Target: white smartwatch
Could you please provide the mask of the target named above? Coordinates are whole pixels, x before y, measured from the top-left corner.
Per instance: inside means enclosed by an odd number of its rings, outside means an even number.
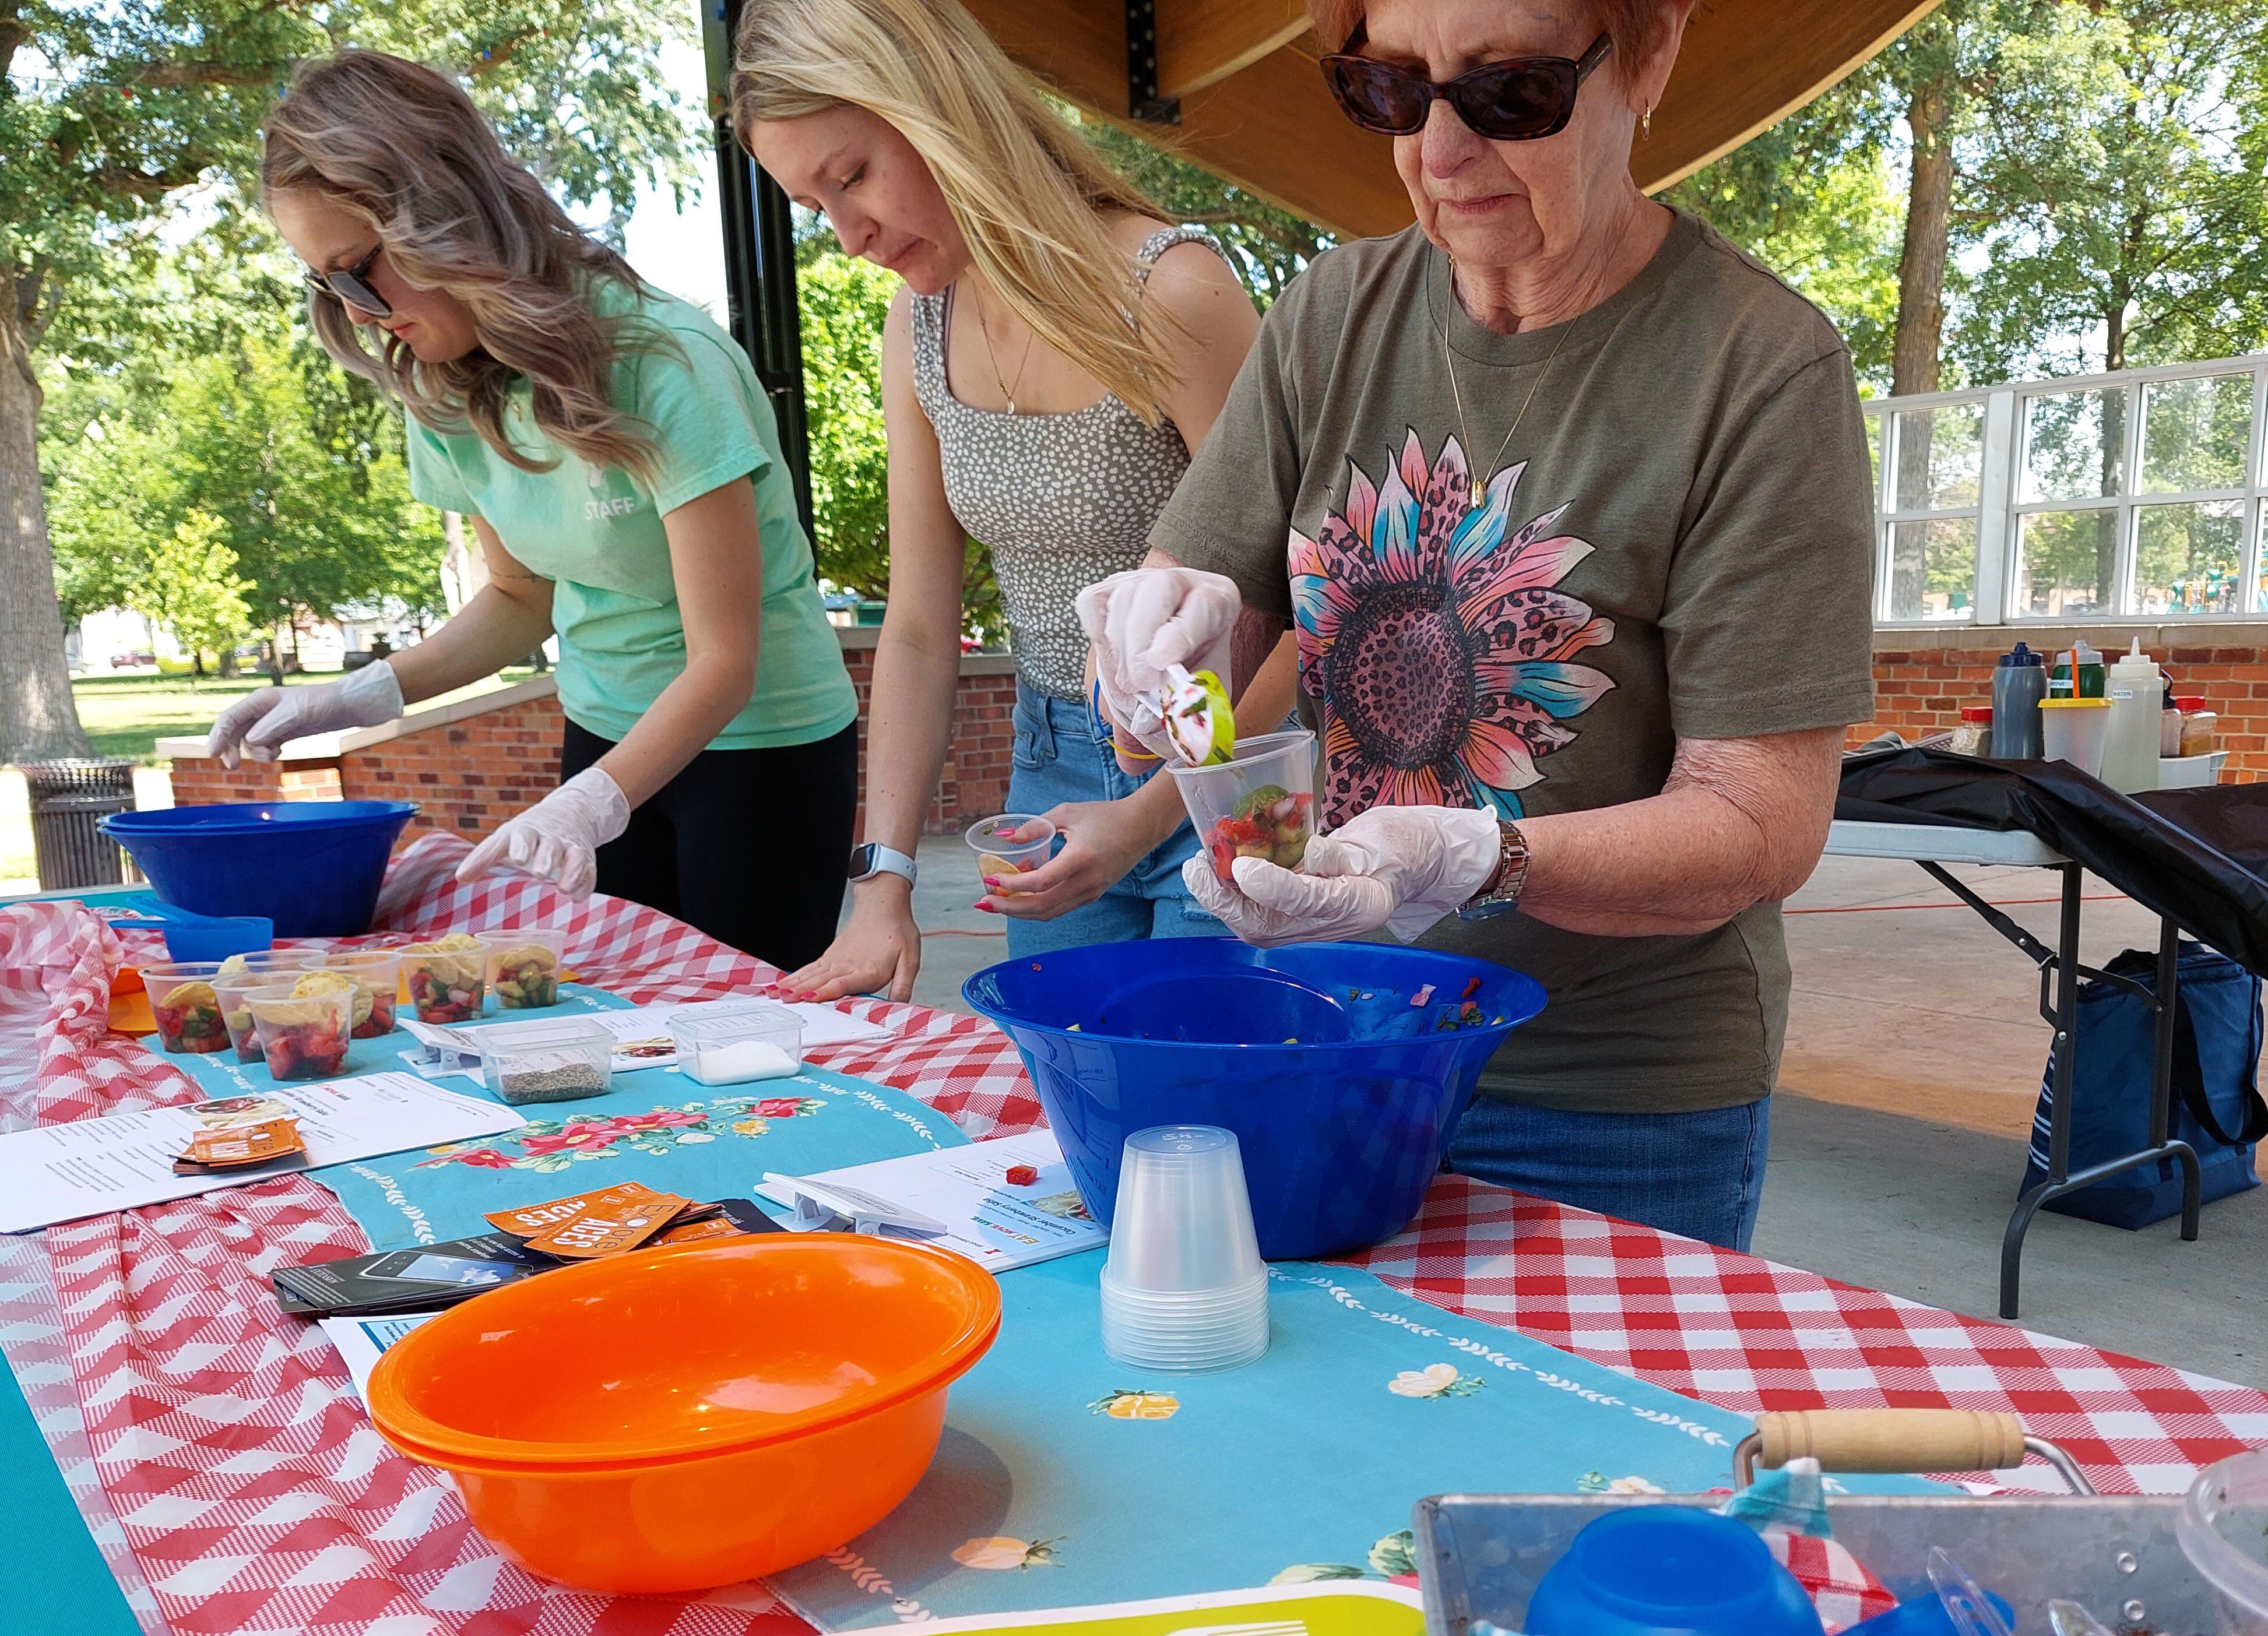
[[[849,878],[852,884],[863,883],[884,873],[899,875],[911,886],[917,881],[918,864],[914,857],[877,843],[867,842],[856,846],[850,856]]]

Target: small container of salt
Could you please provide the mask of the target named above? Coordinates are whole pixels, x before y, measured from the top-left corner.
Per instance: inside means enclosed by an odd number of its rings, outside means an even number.
[[[715,1086],[792,1076],[800,1069],[802,1020],[786,1006],[753,999],[725,1013],[682,1014],[672,1020],[669,1029],[681,1072],[702,1085]]]
[[[593,1021],[559,1018],[493,1024],[468,1033],[479,1043],[482,1080],[490,1093],[512,1105],[578,1100],[605,1094],[611,1087],[613,1037]]]

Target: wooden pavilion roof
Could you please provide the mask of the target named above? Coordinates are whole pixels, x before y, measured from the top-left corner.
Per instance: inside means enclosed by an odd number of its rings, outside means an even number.
[[[967,0],[970,9],[1016,60],[1087,112],[1149,135],[1167,135],[1194,161],[1344,236],[1393,233],[1411,219],[1406,194],[1392,166],[1389,140],[1355,129],[1332,103],[1315,63],[1322,51],[1300,0],[1153,0],[1157,95],[1179,100],[1179,127],[1146,125],[1130,117],[1126,0]],[[1638,181],[1650,191],[1673,184],[1826,91],[1926,13],[1938,0],[1699,0],[1652,134],[1632,154]]]

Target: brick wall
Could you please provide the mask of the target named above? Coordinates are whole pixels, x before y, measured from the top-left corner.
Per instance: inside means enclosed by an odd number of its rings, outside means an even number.
[[[172,785],[176,804],[290,800],[409,800],[422,808],[404,834],[404,842],[437,827],[471,836],[483,833],[558,785],[563,715],[547,683],[510,689],[514,702],[482,710],[475,700],[432,711],[433,721],[421,726],[419,711],[390,727],[335,735],[336,750],[270,764],[247,761],[233,770],[194,753],[189,741],[168,741],[160,751],[173,755]],[[924,828],[928,834],[951,834],[1005,807],[1012,760],[1015,678],[1011,662],[997,654],[966,657],[957,686],[954,738]],[[847,628],[838,631],[859,704],[861,815],[875,630]]]
[[[1874,641],[1875,719],[1851,730],[1848,741],[1854,744],[1881,731],[1896,731],[1910,740],[1955,726],[1962,705],[1991,703],[1992,673],[1999,655],[2021,637],[2036,650],[2051,652],[2084,635],[2110,657],[2124,651],[2135,630],[2003,627],[1945,633],[1920,630],[1879,631]],[[2200,694],[2218,714],[2218,746],[2231,752],[2223,779],[2250,781],[2268,777],[2268,645],[2237,642],[2250,627],[2143,627],[2142,647],[2174,676],[2178,692]]]

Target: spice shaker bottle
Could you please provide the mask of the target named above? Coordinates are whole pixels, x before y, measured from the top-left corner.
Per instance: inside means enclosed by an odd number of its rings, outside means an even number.
[[[1995,759],[2040,759],[2042,753],[2040,704],[2047,692],[2047,677],[2042,657],[2020,640],[2011,652],[2002,656],[1993,673],[1993,694],[1990,755]]]

